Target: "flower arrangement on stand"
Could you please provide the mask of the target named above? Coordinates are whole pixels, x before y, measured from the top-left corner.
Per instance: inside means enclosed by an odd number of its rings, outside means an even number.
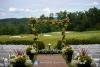
[[[27,56],[22,52],[18,50],[17,51],[15,55],[11,55],[10,58],[10,67],[32,67],[32,63],[30,59],[27,57],[29,56]]]
[[[74,51],[71,46],[67,45],[69,46],[67,46],[62,49],[62,53],[68,63],[70,63],[71,62]]]
[[[41,49],[43,50],[39,50],[38,53],[41,54],[60,54],[61,52],[61,50],[55,49],[47,50],[49,49]]]
[[[91,56],[89,56],[86,49],[82,48],[80,51],[78,57],[77,55],[75,59],[76,63],[76,66],[79,67],[91,67],[92,60]]]
[[[26,54],[28,55],[30,60],[33,62],[35,61],[35,57],[36,53],[37,53],[36,48],[32,47],[28,47],[26,50]]]

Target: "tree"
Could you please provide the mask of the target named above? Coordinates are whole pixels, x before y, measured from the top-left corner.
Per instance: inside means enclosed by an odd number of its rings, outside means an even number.
[[[43,13],[40,17],[41,21],[42,20],[46,19],[45,15]]]
[[[61,20],[67,18],[67,14],[66,9],[63,13],[63,11],[61,11],[58,13],[56,13],[58,21],[59,20]]]
[[[50,12],[49,19],[54,19],[54,15],[55,14],[51,13]]]

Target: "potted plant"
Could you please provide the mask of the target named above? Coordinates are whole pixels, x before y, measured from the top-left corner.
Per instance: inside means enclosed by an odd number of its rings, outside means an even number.
[[[70,63],[72,59],[73,53],[74,52],[71,46],[67,46],[62,49],[62,53],[68,63]]]
[[[11,55],[10,58],[11,67],[32,67],[32,63],[30,59],[29,60],[28,56],[24,55],[22,52],[16,51],[19,52],[15,55]]]
[[[88,56],[87,50],[83,48],[82,48],[79,53],[79,54],[75,59],[77,62],[77,67],[91,67],[92,59],[90,56]]]
[[[29,56],[30,60],[32,60],[34,63],[34,59],[36,54],[36,48],[32,47],[28,47],[26,50],[26,54]]]

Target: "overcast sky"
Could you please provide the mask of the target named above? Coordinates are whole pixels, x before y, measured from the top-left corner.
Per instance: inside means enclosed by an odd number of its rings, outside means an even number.
[[[88,10],[90,8],[96,6],[94,7],[100,8],[100,0],[0,0],[0,18],[20,18],[34,16],[34,17],[38,17],[42,14],[44,14],[48,16],[49,13],[54,13],[58,12],[62,10],[62,11],[64,10],[72,12],[77,11],[81,11]]]

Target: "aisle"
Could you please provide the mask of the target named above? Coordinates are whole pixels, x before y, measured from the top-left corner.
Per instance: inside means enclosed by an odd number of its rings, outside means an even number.
[[[65,61],[61,55],[56,54],[52,55],[48,54],[49,55],[38,55],[37,58],[38,64],[34,64],[36,65],[33,67],[68,67]]]

